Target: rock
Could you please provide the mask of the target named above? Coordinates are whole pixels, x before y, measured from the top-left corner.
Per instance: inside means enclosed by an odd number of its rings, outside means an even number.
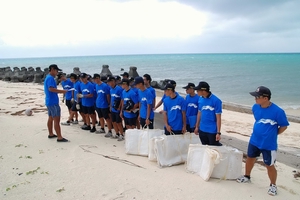
[[[33,82],[36,83],[42,83],[42,79],[44,75],[44,73],[41,69],[40,67],[36,67],[36,73],[35,71]]]
[[[121,68],[121,71],[124,71],[124,68]]]
[[[0,68],[0,80],[4,79],[4,76],[5,68]]]
[[[129,69],[129,76],[133,78],[140,76],[139,75],[137,71],[137,67],[131,66]]]
[[[77,75],[80,75],[81,73],[80,69],[78,68],[80,67],[74,67],[73,69],[73,73]]]
[[[100,74],[100,76],[112,76],[112,74],[110,70],[109,69],[109,65],[102,65],[102,70]]]
[[[12,72],[11,68],[10,67],[6,67],[4,73],[4,79],[2,80],[6,81],[10,81],[13,73]]]

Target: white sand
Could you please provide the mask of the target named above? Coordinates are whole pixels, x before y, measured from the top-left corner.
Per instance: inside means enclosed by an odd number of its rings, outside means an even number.
[[[268,196],[267,191],[269,182],[265,168],[257,164],[253,170],[251,184],[241,184],[231,181],[211,179],[207,182],[203,181],[198,175],[187,173],[184,165],[180,165],[162,169],[157,167],[156,163],[150,162],[144,157],[125,155],[124,150],[124,142],[119,142],[113,139],[104,138],[104,134],[94,134],[80,129],[80,125],[62,126],[62,135],[72,141],[68,143],[58,143],[53,139],[47,139],[48,132],[46,127],[47,113],[44,104],[43,86],[29,83],[12,83],[0,82],[0,114],[1,134],[0,169],[0,199],[50,199],[159,199],[267,199],[300,199],[300,178],[296,179],[292,176],[294,169],[281,163],[277,163],[278,175],[278,196],[274,197]],[[253,121],[252,115],[233,112],[224,109],[222,129],[223,134],[230,135],[248,141],[251,132]],[[299,137],[300,124],[292,123],[287,131],[279,137],[279,144],[300,148]],[[34,115],[29,117],[22,112],[18,115],[12,115],[29,107],[36,108]],[[61,104],[62,112],[62,122],[67,119],[67,107]]]

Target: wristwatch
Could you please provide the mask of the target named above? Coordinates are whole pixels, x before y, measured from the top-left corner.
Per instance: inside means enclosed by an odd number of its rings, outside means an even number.
[[[217,132],[217,134],[221,135],[221,132]]]

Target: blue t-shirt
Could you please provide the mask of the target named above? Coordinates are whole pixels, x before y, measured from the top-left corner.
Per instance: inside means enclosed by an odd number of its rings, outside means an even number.
[[[110,102],[112,112],[118,113],[121,111],[114,109],[116,108],[113,108],[114,103],[115,101],[119,101],[119,102],[121,101],[123,89],[118,85],[116,85],[115,88],[111,88],[110,90],[111,100],[111,104]]]
[[[45,101],[46,106],[48,106],[59,105],[59,101],[58,94],[54,92],[50,92],[49,89],[50,87],[55,88],[57,88],[57,85],[55,81],[54,77],[49,74],[48,74],[45,79],[44,82]]]
[[[189,119],[190,116],[197,116],[198,110],[198,103],[199,97],[196,93],[194,96],[188,95],[187,95],[185,100],[186,102],[186,124],[190,124]]]
[[[90,82],[88,82],[85,84],[82,82],[80,85],[80,89],[83,95],[93,94],[93,97],[86,97],[82,98],[82,105],[88,107],[94,106],[94,93],[95,89],[94,85]]]
[[[172,130],[177,131],[182,130],[183,126],[183,119],[182,112],[185,111],[186,107],[184,98],[178,95],[177,94],[175,98],[166,97],[164,101],[164,111],[166,111],[168,120],[168,125],[171,126]]]
[[[61,82],[61,84],[64,90],[69,90],[74,87],[73,81],[72,83],[70,79],[68,79],[66,80]],[[71,100],[72,98],[72,91],[68,91],[65,95],[65,99],[67,100]]]
[[[154,88],[150,86],[150,87],[147,88],[151,93],[154,99],[155,97],[156,99],[156,92]]]
[[[140,104],[140,117],[144,119],[147,119],[147,115],[148,105],[150,105],[151,109],[149,119],[151,119],[151,121],[154,117],[154,113],[152,108],[153,106],[153,96],[150,90],[149,89],[145,89],[144,91],[139,90],[138,92],[138,96]]]
[[[96,107],[99,108],[108,108],[109,106],[109,102],[107,100],[107,95],[110,95],[110,88],[106,83],[102,82],[100,85],[96,84],[96,94],[97,92]]]
[[[252,108],[253,116],[254,114],[255,122],[253,128],[253,132],[250,138],[250,143],[260,149],[269,150],[277,150],[277,144],[278,128],[281,127],[287,126],[289,125],[285,112],[279,107],[276,104],[272,103],[269,107],[265,108],[263,108],[258,104],[254,104]]]
[[[126,104],[128,100],[132,100],[134,103],[134,104],[138,103],[138,96],[136,92],[135,92],[131,89],[127,90],[129,91],[123,90],[122,94],[123,104],[123,105],[127,105]],[[128,112],[124,110],[123,113],[124,117],[129,118],[134,118],[136,117],[136,113]]]
[[[216,114],[221,114],[222,112],[222,101],[217,97],[213,94],[212,94],[207,98],[199,97],[198,105],[198,109],[201,113],[201,117],[200,121],[199,130],[209,133],[214,134],[218,133],[217,132]]]
[[[162,97],[162,99],[161,99],[164,104],[164,100],[167,98],[170,98],[164,94]],[[178,96],[180,96],[178,92],[175,91],[175,94]]]

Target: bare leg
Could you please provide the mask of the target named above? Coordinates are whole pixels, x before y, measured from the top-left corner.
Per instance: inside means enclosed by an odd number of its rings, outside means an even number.
[[[105,118],[108,128],[108,130],[111,131],[112,129],[112,123],[110,118],[106,119]]]
[[[47,124],[48,130],[49,135],[51,136],[55,135],[53,133],[53,119],[50,115],[48,118]]]
[[[54,124],[54,128],[57,135],[57,138],[58,140],[63,139],[62,135],[61,135],[60,120],[60,116],[56,116],[58,117],[53,117]]]
[[[96,124],[96,114],[94,114],[90,115],[90,116],[92,120],[92,124],[94,128]]]
[[[256,160],[256,158],[253,158],[247,157],[246,162],[245,171],[245,175],[249,176],[250,178],[250,175]]]
[[[266,164],[267,172],[268,170],[268,174],[270,181],[270,183],[276,185],[277,175],[277,171],[274,165],[270,166],[267,166]]]
[[[116,123],[117,125],[117,127],[121,135],[122,133],[122,136],[124,132],[123,131],[123,126],[122,122],[120,123]]]

